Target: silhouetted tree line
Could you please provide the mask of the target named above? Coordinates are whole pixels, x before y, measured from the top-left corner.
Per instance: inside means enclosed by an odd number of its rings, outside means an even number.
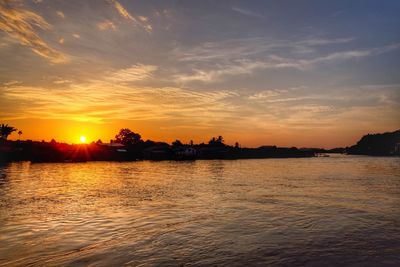
[[[347,153],[350,154],[368,155],[375,156],[400,156],[400,130],[392,132],[388,132],[380,134],[369,134],[365,135],[358,141],[356,145],[346,148]]]
[[[110,143],[103,143],[100,139],[89,144],[72,144],[60,143],[53,139],[49,142],[42,141],[40,142],[28,140],[24,141],[6,141],[9,134],[17,130],[13,127],[6,125],[2,125],[1,131],[2,139],[0,143],[0,161],[9,161],[28,160],[34,162],[63,162],[96,161],[106,160],[109,161],[126,161],[147,159],[152,160],[182,160],[205,159],[226,159],[259,158],[308,157],[315,156],[313,151],[300,150],[294,147],[290,148],[281,148],[274,146],[264,146],[257,148],[242,148],[237,141],[234,146],[226,145],[223,136],[212,137],[207,143],[194,144],[192,140],[186,144],[179,140],[176,140],[170,144],[163,142],[158,142],[150,140],[143,140],[140,134],[134,132],[127,128],[122,128]]]

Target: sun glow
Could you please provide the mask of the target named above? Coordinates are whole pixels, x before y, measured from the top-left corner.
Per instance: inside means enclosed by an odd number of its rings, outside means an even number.
[[[80,136],[80,142],[82,143],[86,143],[86,136]]]

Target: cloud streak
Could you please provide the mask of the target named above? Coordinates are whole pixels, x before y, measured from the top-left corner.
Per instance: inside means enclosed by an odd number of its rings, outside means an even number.
[[[364,57],[373,56],[389,52],[400,48],[400,43],[389,45],[369,49],[359,50],[344,51],[332,53],[325,56],[322,56],[310,59],[299,59],[301,60],[280,57],[272,55],[270,58],[272,61],[266,64],[267,68],[274,68],[278,69],[283,68],[294,68],[300,70],[306,70],[318,64],[334,62],[339,61],[344,61],[348,60],[364,58]]]
[[[144,16],[140,16],[137,18],[136,18],[127,11],[124,6],[117,1],[115,0],[111,0],[111,2],[121,17],[125,18],[127,20],[131,21],[135,23],[135,25],[138,25],[144,29],[148,32],[150,32],[152,31],[152,27],[150,23],[148,23],[148,18]]]
[[[35,26],[43,30],[49,30],[51,26],[43,17],[31,11],[25,9],[13,7],[11,3],[6,1],[0,1],[0,30],[5,32],[21,44],[30,47],[33,52],[45,58],[53,63],[63,63],[67,61],[67,57],[63,53],[52,48],[39,36],[35,30]]]
[[[63,119],[81,121],[89,121],[99,123],[121,119],[126,120],[191,120],[194,126],[206,125],[209,117],[216,112],[227,115],[230,109],[223,100],[236,95],[227,91],[198,92],[174,87],[153,88],[149,87],[132,87],[98,80],[80,84],[73,84],[66,88],[52,90],[42,87],[18,86],[3,87],[1,95],[6,104],[0,109],[5,119],[39,118],[44,119]],[[7,112],[7,103],[14,103],[14,109],[12,113]],[[184,115],[190,113],[189,118]]]
[[[233,9],[232,10],[241,14],[244,15],[252,17],[260,18],[264,18],[264,16],[256,12],[252,11],[248,9],[240,8],[235,6],[231,8]]]
[[[207,42],[194,47],[177,47],[173,52],[179,59],[179,60],[184,62],[189,61],[208,61],[228,59],[239,59],[239,58],[255,56],[259,57],[267,53],[271,54],[283,51],[292,53],[301,50],[308,50],[313,52],[315,47],[347,43],[353,41],[355,38],[311,38],[300,40],[271,40],[267,38],[257,37],[259,38],[253,37],[255,38],[230,39],[218,42]]]
[[[119,70],[114,72],[111,72],[108,78],[106,78],[110,81],[117,82],[129,82],[145,80],[152,78],[153,73],[158,69],[158,67],[153,65],[149,65],[137,64],[128,68]]]
[[[324,55],[305,58],[278,56],[285,49],[299,49],[299,46],[321,46],[334,44],[351,42],[354,38],[341,38],[337,39],[310,39],[291,44],[284,42],[272,44],[264,44],[262,39],[240,40],[233,40],[220,43],[209,43],[190,49],[177,48],[173,51],[182,62],[189,62],[192,69],[191,73],[186,71],[174,76],[177,82],[186,82],[199,81],[207,83],[218,82],[229,76],[245,74],[251,74],[257,71],[263,70],[296,69],[302,71],[306,71],[316,67],[318,65],[364,58],[378,55],[400,49],[400,43],[367,49],[354,50],[334,52]]]
[[[259,69],[263,69],[267,66],[264,62],[256,61],[241,60],[237,60],[231,64],[217,66],[217,68],[204,70],[195,69],[193,73],[185,74],[178,74],[174,76],[176,81],[184,83],[194,81],[199,81],[209,83],[220,81],[224,78],[222,77],[230,76],[246,74],[250,74]]]
[[[57,11],[56,13],[60,18],[65,19],[65,14],[61,11]]]
[[[136,22],[136,19],[121,5],[118,1],[114,0],[111,1],[115,8],[122,17],[128,20],[130,20]]]
[[[116,30],[116,26],[115,25],[112,21],[108,20],[101,22],[97,24],[98,28],[98,29],[103,31],[111,29],[112,30]]]

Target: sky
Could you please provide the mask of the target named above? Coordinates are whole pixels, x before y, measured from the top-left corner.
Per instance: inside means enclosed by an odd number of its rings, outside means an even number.
[[[174,140],[206,142],[213,136],[222,135],[228,144],[238,142],[243,146],[255,147],[265,145],[329,148],[352,145],[364,134],[397,130],[400,126],[400,0],[321,1],[220,1],[46,0],[0,0],[0,123],[7,123],[23,131],[22,139],[65,141],[74,144],[83,135],[90,141],[101,139],[106,143],[122,128],[128,128],[141,134],[144,139],[170,142]],[[9,139],[19,139],[15,132]]]

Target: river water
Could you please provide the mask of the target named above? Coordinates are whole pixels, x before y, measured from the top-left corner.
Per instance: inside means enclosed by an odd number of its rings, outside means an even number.
[[[16,163],[0,166],[0,266],[238,266],[400,266],[400,158],[383,158],[332,155],[331,157],[294,159],[220,160],[184,162],[167,161],[159,162],[144,161],[134,162],[97,162],[62,164],[44,164]]]

